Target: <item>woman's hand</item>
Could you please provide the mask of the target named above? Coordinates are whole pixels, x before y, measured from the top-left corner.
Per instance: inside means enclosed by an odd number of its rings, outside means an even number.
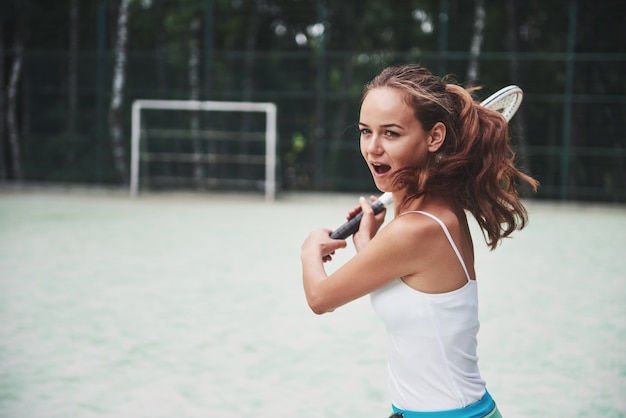
[[[372,239],[384,222],[386,211],[386,207],[379,213],[375,215],[371,207],[371,204],[362,196],[359,200],[360,206],[349,212],[349,217],[353,216],[361,210],[363,214],[358,231],[353,236],[353,242],[357,252],[367,244]],[[373,202],[377,200],[377,196],[370,196],[370,201]]]
[[[312,257],[323,260],[324,262],[332,260],[332,257],[337,249],[345,248],[347,244],[345,240],[338,240],[330,238],[331,230],[323,228],[321,228],[310,233],[302,245],[301,249],[303,258],[310,255]]]

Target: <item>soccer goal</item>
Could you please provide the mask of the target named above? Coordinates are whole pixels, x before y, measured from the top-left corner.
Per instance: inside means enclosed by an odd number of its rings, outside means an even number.
[[[187,188],[221,190],[263,190],[267,200],[274,200],[276,192],[276,173],[277,111],[274,103],[179,100],[155,100],[141,99],[133,102],[132,113],[130,193],[135,197],[141,188]]]

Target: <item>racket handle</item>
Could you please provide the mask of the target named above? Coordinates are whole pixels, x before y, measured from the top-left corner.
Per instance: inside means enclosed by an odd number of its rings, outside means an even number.
[[[363,214],[361,211],[352,218],[331,233],[330,237],[333,239],[345,239],[358,231]],[[371,204],[374,214],[380,213],[385,207],[388,204],[392,201],[391,193],[385,193],[375,201]]]

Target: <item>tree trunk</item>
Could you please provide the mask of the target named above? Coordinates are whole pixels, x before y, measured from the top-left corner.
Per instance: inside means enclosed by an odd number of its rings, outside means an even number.
[[[205,93],[205,98],[210,99],[214,97],[214,41],[216,29],[215,28],[215,21],[214,17],[215,13],[214,8],[215,8],[213,0],[204,0],[203,32],[203,47],[204,51],[203,55],[204,61],[204,75],[203,77]]]
[[[324,31],[317,41],[313,48],[315,72],[313,127],[312,133],[314,149],[314,163],[312,167],[314,170],[313,180],[314,178],[314,188],[327,187],[329,179],[327,173],[327,165],[324,146],[326,135],[325,123],[326,119],[326,100],[327,78],[327,70],[326,39],[328,35],[326,32],[327,8],[326,0],[318,0],[316,3],[317,22],[324,25]]]
[[[479,77],[480,69],[478,58],[479,58],[483,41],[483,31],[485,24],[485,14],[484,0],[475,0],[475,7],[474,28],[470,49],[470,58],[467,73],[467,81],[469,86],[474,85]]]
[[[353,111],[352,107],[353,103],[351,99],[348,95],[343,95],[340,100],[334,118],[331,140],[330,165],[331,175],[335,178],[342,178],[346,169],[345,158],[341,148],[343,137],[348,127],[354,124]],[[329,13],[330,16],[334,16],[345,21],[346,26],[353,29],[355,36],[350,36],[346,38],[347,49],[348,53],[343,57],[341,76],[341,86],[339,90],[345,92],[349,92],[354,79],[354,70],[353,57],[356,55],[357,47],[358,34],[362,33],[362,10],[357,0],[349,4],[354,13]],[[357,130],[353,125],[350,136],[357,135]],[[330,27],[334,26],[336,22],[330,21]],[[348,117],[349,112],[352,117]]]
[[[254,89],[255,60],[256,61],[257,34],[259,29],[261,8],[260,5],[260,0],[254,0],[251,4],[251,14],[249,23],[247,27],[245,42],[244,74],[243,87],[243,101],[252,101]],[[240,130],[243,138],[246,133],[250,131],[250,113],[244,111],[241,115],[241,121]],[[250,167],[246,165],[239,165],[237,171],[237,177],[247,179],[252,176]],[[239,142],[238,151],[241,155],[249,154],[249,148],[248,141],[245,139]]]
[[[123,142],[122,111],[126,64],[127,56],[127,40],[128,8],[129,0],[121,0],[118,17],[117,28],[117,34],[114,53],[115,57],[112,90],[112,97],[109,114],[109,126],[112,150],[115,168],[118,175],[123,184],[128,184],[128,169],[126,163],[126,154]]]
[[[77,61],[79,38],[78,28],[79,16],[79,4],[78,0],[70,0],[69,21],[69,51],[68,74],[68,134],[73,135],[76,130],[77,108]]]
[[[506,37],[508,49],[513,57],[509,62],[509,72],[511,83],[523,86],[517,53],[519,49],[518,43],[517,0],[506,0],[506,6],[507,32]],[[524,106],[521,106],[512,122],[513,131],[515,135],[515,139],[517,143],[515,147],[518,160],[517,164],[523,172],[530,174],[530,165],[528,159],[528,144],[526,138],[526,121],[525,117]],[[524,182],[520,184],[520,196],[527,197],[533,193],[531,186]]]
[[[190,26],[189,55],[188,65],[189,85],[189,100],[200,100],[200,40],[201,20],[199,16],[194,16],[191,21]],[[191,114],[190,128],[192,136],[192,143],[194,158],[194,165],[193,174],[195,186],[199,189],[203,187],[204,172],[203,165],[201,161],[202,147],[201,140],[198,135],[200,124],[200,118],[199,111],[193,111]]]
[[[5,123],[4,125],[5,117],[4,101],[5,95],[5,86],[4,82],[5,78],[5,61],[4,58],[0,60],[0,183],[4,182],[7,178],[7,172],[6,168],[7,158],[5,154]],[[6,53],[4,43],[4,26],[0,20],[0,57],[5,57]]]
[[[157,25],[155,25],[155,32],[154,36],[155,40],[155,67],[156,71],[157,93],[159,98],[165,98],[167,85],[166,54],[166,32],[163,28],[165,24],[165,13],[164,0],[153,0],[155,10]]]
[[[19,87],[19,82],[22,70],[23,60],[23,41],[20,35],[19,25],[18,23],[13,51],[14,55],[10,73],[7,91],[7,111],[6,113],[8,137],[11,155],[12,178],[17,181],[22,180],[22,172],[20,150],[20,142],[17,118],[17,99]]]
[[[254,87],[254,79],[253,75],[255,70],[254,66],[256,55],[256,42],[257,34],[260,22],[260,11],[259,0],[254,0],[251,5],[251,13],[250,20],[247,26],[245,41],[244,75],[243,86],[243,100],[247,101],[251,100]]]

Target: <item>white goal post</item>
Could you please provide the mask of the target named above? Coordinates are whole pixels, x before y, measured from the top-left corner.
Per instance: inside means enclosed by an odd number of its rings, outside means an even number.
[[[144,109],[162,110],[236,112],[264,112],[266,116],[265,121],[265,172],[264,187],[266,200],[274,200],[276,192],[276,154],[277,132],[277,112],[275,103],[250,102],[206,101],[184,100],[162,100],[140,99],[134,101],[132,105],[131,136],[131,155],[130,190],[131,196],[137,196],[139,189],[139,182],[141,155],[141,138],[142,134],[141,121],[141,114]]]

